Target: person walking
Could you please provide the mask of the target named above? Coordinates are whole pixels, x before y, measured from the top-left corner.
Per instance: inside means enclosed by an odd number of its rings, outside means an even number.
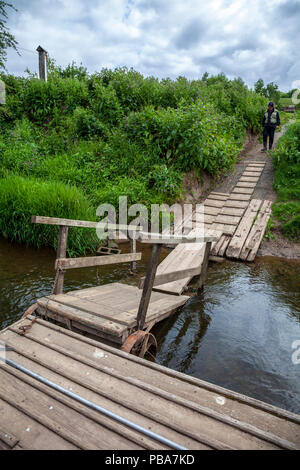
[[[267,152],[267,141],[269,136],[269,150],[272,150],[274,138],[275,130],[279,127],[280,123],[280,116],[278,111],[275,107],[273,102],[269,102],[268,109],[265,113],[262,121],[263,129],[263,143],[264,147],[260,150],[263,152]]]

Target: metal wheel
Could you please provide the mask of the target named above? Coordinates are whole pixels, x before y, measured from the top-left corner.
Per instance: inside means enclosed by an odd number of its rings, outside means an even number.
[[[130,353],[143,358],[148,351],[149,353],[151,348],[153,356],[153,349],[155,355],[157,348],[157,342],[155,336],[148,331],[138,330],[138,331],[130,335],[126,340],[123,345],[121,349],[126,352]]]

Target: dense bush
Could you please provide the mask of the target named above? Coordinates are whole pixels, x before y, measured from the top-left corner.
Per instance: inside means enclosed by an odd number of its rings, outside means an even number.
[[[86,69],[73,63],[63,69],[50,60],[48,82],[40,81],[31,73],[27,78],[1,74],[0,78],[6,83],[7,93],[6,105],[0,105],[0,181],[2,185],[2,197],[6,190],[11,198],[15,188],[10,188],[8,183],[16,185],[15,191],[28,189],[31,198],[25,196],[21,209],[14,212],[14,224],[8,224],[5,232],[10,238],[37,244],[29,225],[22,233],[21,226],[29,221],[33,210],[37,212],[43,209],[44,214],[77,218],[71,209],[71,200],[77,187],[81,198],[80,206],[89,206],[89,218],[95,216],[96,207],[101,203],[110,202],[117,205],[119,196],[128,195],[128,203],[144,202],[148,207],[151,203],[173,202],[181,196],[183,176],[185,172],[192,170],[209,172],[213,177],[232,167],[242,146],[246,130],[260,130],[260,120],[267,101],[261,96],[248,89],[241,79],[231,80],[222,75],[190,81],[185,78],[159,80],[152,77],[145,78],[135,70],[122,68],[114,70],[103,69],[100,73],[88,74]],[[46,184],[52,185],[49,210],[40,202],[39,193],[46,205]],[[46,235],[39,238],[39,243],[55,245],[54,238],[43,231]],[[74,241],[72,250],[85,249],[84,243]],[[67,191],[64,206],[60,205],[62,191]],[[7,211],[15,209],[10,200]],[[78,218],[86,217],[84,208]],[[4,232],[4,222],[0,231]],[[18,236],[15,227],[21,232]],[[86,247],[92,246],[86,241]],[[29,188],[32,183],[34,191]]]
[[[278,146],[274,153],[273,158],[275,169],[274,187],[278,194],[278,199],[273,206],[273,214],[281,223],[282,230],[288,237],[300,240],[300,121],[296,121],[288,126],[285,135],[280,138]]]

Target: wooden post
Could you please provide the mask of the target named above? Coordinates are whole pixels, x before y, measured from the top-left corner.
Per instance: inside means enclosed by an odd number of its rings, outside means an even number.
[[[160,255],[162,244],[154,244],[152,250],[150,261],[148,266],[144,285],[140,303],[137,316],[137,326],[138,330],[142,330],[144,326],[151,295],[156,273]]]
[[[66,253],[68,234],[68,226],[60,226],[59,229],[60,229],[59,234],[57,250],[57,257],[56,261],[61,258],[65,258],[66,257]],[[63,293],[64,277],[65,271],[61,269],[58,268],[57,271],[56,276],[56,280],[54,288],[54,294],[58,295]]]
[[[136,239],[134,238],[130,238],[131,253],[136,253]],[[137,271],[136,270],[136,261],[132,261],[130,264],[130,270],[133,272]]]
[[[37,50],[39,54],[39,78],[42,80],[47,81],[47,51],[45,50],[40,46],[38,46]]]
[[[203,288],[206,277],[208,267],[209,257],[209,256],[211,249],[212,242],[207,242],[205,247],[205,251],[202,264],[202,268],[197,285],[197,290],[199,294]]]

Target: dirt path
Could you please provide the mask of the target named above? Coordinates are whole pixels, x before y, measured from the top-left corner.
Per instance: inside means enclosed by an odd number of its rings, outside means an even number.
[[[266,163],[264,170],[257,184],[254,192],[251,198],[258,199],[276,201],[277,195],[273,188],[274,169],[271,158],[265,153],[261,153],[262,144],[258,142],[258,138],[254,138],[252,141],[248,143],[245,149],[242,153],[238,162],[235,167],[234,172],[224,175],[223,179],[214,189],[214,191],[230,193],[237,183],[247,164],[254,161],[261,161]],[[258,252],[259,256],[271,256],[282,257],[292,259],[300,259],[300,243],[291,242],[282,235],[278,228],[276,230],[276,220],[275,223],[275,239],[263,241]],[[275,134],[275,144],[284,132],[282,131]]]

